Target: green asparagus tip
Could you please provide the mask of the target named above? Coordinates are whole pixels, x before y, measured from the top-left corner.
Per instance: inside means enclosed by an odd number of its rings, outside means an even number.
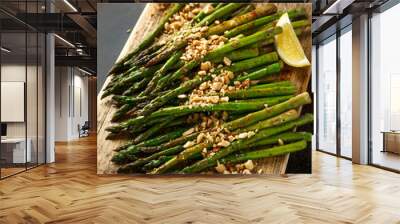
[[[106,89],[108,90],[104,91],[101,97],[101,99],[103,99],[110,95],[111,95],[111,91],[110,90],[112,89]]]
[[[135,156],[127,154],[129,153],[119,152],[112,157],[111,161],[116,164],[119,165],[125,164],[135,160],[138,158]]]
[[[111,126],[106,128],[105,130],[111,133],[116,133],[120,132],[125,128],[120,125],[114,125],[116,126]]]

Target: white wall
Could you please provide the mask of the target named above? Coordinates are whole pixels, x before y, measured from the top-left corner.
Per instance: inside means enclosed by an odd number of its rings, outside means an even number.
[[[83,125],[85,121],[88,121],[88,78],[81,72],[78,69],[70,67],[56,67],[55,98],[55,129],[56,127],[55,138],[56,141],[70,141],[79,138],[78,125]]]
[[[44,75],[40,66],[38,67],[30,65],[26,66],[23,64],[14,63],[12,64],[3,64],[1,67],[1,82],[22,82],[26,83],[26,107],[22,108],[22,110],[26,110],[27,120],[24,122],[6,122],[7,126],[7,138],[25,138],[25,134],[29,140],[30,139],[32,155],[32,161],[35,162],[38,157],[40,163],[44,163],[44,152],[45,148],[44,135],[45,134],[44,127],[44,92],[43,81]],[[8,110],[11,108],[1,108],[1,110]],[[40,155],[37,157],[37,153]]]
[[[25,63],[24,65],[16,64],[5,64],[1,66],[1,81],[8,82],[15,81],[22,82],[26,82],[25,78],[26,72],[25,68],[26,70]],[[25,137],[25,122],[7,122],[7,137]],[[27,67],[28,74],[30,74],[34,72],[36,73],[36,67],[30,66]],[[1,110],[7,110],[7,108],[1,108]],[[34,94],[32,93],[27,93],[30,94]],[[36,97],[36,93],[35,91],[35,95]],[[30,120],[29,117],[28,120]]]

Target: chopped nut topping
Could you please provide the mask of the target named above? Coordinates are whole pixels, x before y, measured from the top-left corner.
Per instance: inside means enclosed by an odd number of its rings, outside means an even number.
[[[187,148],[191,147],[195,145],[195,142],[191,141],[189,141],[185,143],[183,147],[186,148]]]
[[[201,11],[201,7],[200,4],[196,3],[194,4],[188,4],[181,10],[173,15],[169,20],[164,26],[164,33],[169,34],[173,34],[181,30],[184,26],[184,24],[188,24],[189,21],[197,14]]]
[[[253,160],[248,160],[248,161],[244,163],[244,165],[246,168],[246,169],[250,170],[250,171],[254,169],[254,165],[252,161]]]
[[[204,137],[205,139],[205,134],[204,133],[200,133],[197,137],[196,141],[198,142],[196,143],[200,143],[203,139]]]
[[[220,102],[228,102],[229,101],[229,97],[225,96],[227,97],[220,97]],[[225,120],[225,119],[224,118],[224,120]]]
[[[180,99],[184,99],[187,98],[187,95],[185,94],[182,94],[178,95],[179,100]]]
[[[225,170],[226,172],[226,168],[224,164],[220,164],[217,160],[217,167],[216,165],[215,170],[219,173],[224,173]]]
[[[189,33],[188,38],[188,44],[185,49],[185,52],[181,59],[186,61],[195,60],[201,58],[203,58],[206,54],[214,49],[223,45],[224,45],[227,40],[228,39],[222,36],[214,35],[213,35],[207,39],[203,38],[204,34],[208,29],[207,25],[199,28],[192,28]]]
[[[230,145],[230,142],[225,140],[223,140],[217,144],[217,146],[226,147]]]
[[[243,139],[248,137],[248,135],[245,131],[245,133],[241,133],[237,136],[239,139]]]
[[[214,11],[214,7],[210,4],[206,4],[206,5],[203,10],[206,15],[207,13],[207,15]]]
[[[251,171],[247,169],[244,169],[242,172],[242,174],[247,174],[245,175],[251,174]]]
[[[209,71],[212,67],[212,65],[210,61],[206,61],[206,62],[201,63],[200,69],[203,71]]]
[[[195,131],[194,128],[191,128],[189,129],[182,134],[184,136],[190,135],[191,134]]]
[[[225,57],[223,59],[224,64],[228,66],[230,66],[232,62],[229,58]]]

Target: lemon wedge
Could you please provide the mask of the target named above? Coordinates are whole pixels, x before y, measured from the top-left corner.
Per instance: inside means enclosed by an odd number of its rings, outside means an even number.
[[[309,61],[305,55],[303,49],[301,45],[291,24],[289,17],[287,13],[286,13],[281,16],[276,25],[282,28],[282,33],[275,35],[275,43],[277,51],[281,59],[287,64],[294,67],[305,67],[310,65]]]

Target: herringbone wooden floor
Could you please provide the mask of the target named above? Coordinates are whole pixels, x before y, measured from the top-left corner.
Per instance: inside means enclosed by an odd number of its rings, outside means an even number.
[[[19,175],[0,181],[0,223],[158,223],[366,223],[400,223],[400,175],[381,170],[373,167],[353,165],[348,161],[317,152],[313,153],[313,175],[291,175],[287,177],[260,176],[256,177],[130,177],[115,176],[101,177],[96,175],[96,146],[94,137],[79,141],[57,145],[57,162],[51,165],[43,166]]]

